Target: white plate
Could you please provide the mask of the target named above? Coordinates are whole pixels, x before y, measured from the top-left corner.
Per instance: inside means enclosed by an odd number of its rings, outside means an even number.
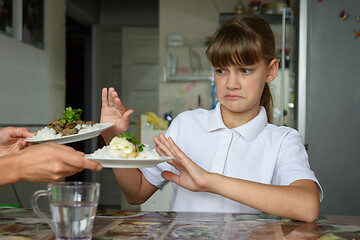
[[[90,154],[86,154],[85,157],[87,158],[98,162],[101,163],[104,168],[139,168],[152,167],[160,163],[173,159],[173,157],[161,156],[160,155],[160,159],[139,159],[129,158],[109,159],[93,157],[92,158]]]
[[[28,138],[25,139],[26,142],[41,143],[50,142],[54,142],[59,144],[63,144],[80,141],[88,139],[99,136],[101,132],[113,126],[113,123],[98,123],[97,128],[98,126],[98,129],[90,132],[83,133],[70,135],[61,137],[45,139],[40,140],[36,139]]]

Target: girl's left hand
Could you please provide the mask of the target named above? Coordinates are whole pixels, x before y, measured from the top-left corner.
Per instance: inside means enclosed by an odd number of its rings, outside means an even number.
[[[113,122],[114,126],[102,132],[101,134],[107,144],[112,140],[112,138],[127,131],[129,126],[130,115],[135,111],[131,110],[128,110],[124,104],[123,104],[118,96],[117,92],[112,88],[107,89],[103,87],[102,94],[102,103],[101,116],[100,123],[109,122]]]
[[[170,156],[175,158],[167,162],[175,168],[181,173],[178,175],[169,171],[165,171],[162,173],[162,177],[167,180],[175,183],[182,187],[187,189],[191,191],[206,191],[207,180],[210,173],[206,171],[193,162],[191,159],[186,156],[174,142],[170,136],[167,140],[164,135],[160,133],[160,139],[155,136],[154,141],[156,144],[156,151],[162,156]]]

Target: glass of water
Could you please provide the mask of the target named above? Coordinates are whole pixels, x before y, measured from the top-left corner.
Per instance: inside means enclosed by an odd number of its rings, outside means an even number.
[[[91,182],[61,182],[59,183],[48,183],[48,190],[40,190],[34,193],[32,200],[32,208],[37,215],[47,221],[54,232],[57,240],[84,239],[92,239],[92,230],[98,204],[100,185],[99,183]],[[47,196],[49,201],[52,216],[52,220],[44,214],[38,207],[37,201],[40,196]]]

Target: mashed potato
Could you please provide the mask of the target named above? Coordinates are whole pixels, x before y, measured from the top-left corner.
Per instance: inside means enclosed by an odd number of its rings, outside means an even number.
[[[104,146],[104,147],[97,150],[93,153],[92,152],[91,157],[97,158],[108,159],[128,158],[143,159],[160,159],[160,155],[155,152],[154,150],[150,149],[148,145],[144,144],[145,146],[142,152],[136,152],[136,150],[135,145],[130,142],[124,138],[118,137],[114,137],[108,146]]]

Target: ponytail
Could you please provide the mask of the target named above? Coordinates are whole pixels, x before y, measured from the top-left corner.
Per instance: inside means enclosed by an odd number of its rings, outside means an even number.
[[[261,97],[260,104],[262,106],[265,108],[269,124],[270,123],[272,123],[273,117],[272,111],[273,109],[273,102],[272,95],[270,89],[267,82],[266,84],[265,82],[265,86]]]

